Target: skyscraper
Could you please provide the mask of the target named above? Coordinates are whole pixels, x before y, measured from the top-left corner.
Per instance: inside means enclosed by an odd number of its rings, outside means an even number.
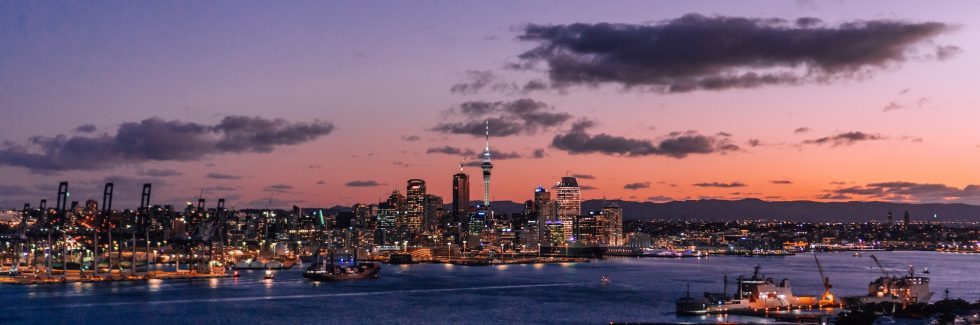
[[[574,233],[573,226],[576,219],[581,213],[581,191],[579,186],[575,177],[562,177],[561,181],[557,184],[556,195],[556,213],[559,221],[564,225],[563,230],[563,237],[565,241],[571,241]]]
[[[426,188],[425,181],[420,179],[411,179],[407,181],[406,196],[406,225],[409,230],[420,230],[425,213],[425,204]]]
[[[489,120],[487,120],[485,125],[486,143],[485,149],[482,155],[483,157],[483,162],[481,166],[483,172],[484,188],[484,199],[483,205],[488,208],[490,201],[490,181],[492,165],[491,160],[491,155],[489,147]]]
[[[470,187],[468,175],[463,172],[463,166],[461,162],[459,172],[453,176],[452,194],[453,206],[452,215],[454,223],[459,223],[466,215],[468,211],[470,200]]]
[[[624,241],[622,221],[623,211],[615,202],[607,202],[602,209],[602,214],[604,217],[602,228],[604,234],[602,234],[605,240],[604,244],[611,246],[620,246],[624,245]]]

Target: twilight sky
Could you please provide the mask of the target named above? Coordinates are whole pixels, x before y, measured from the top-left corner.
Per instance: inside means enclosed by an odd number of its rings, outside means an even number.
[[[579,175],[585,197],[661,201],[705,198],[832,201],[867,200],[980,203],[980,109],[980,31],[976,22],[980,2],[865,1],[633,2],[538,1],[324,2],[136,2],[126,1],[22,2],[0,2],[0,207],[15,207],[55,197],[58,181],[69,180],[73,201],[100,197],[103,182],[114,181],[119,206],[137,204],[141,183],[154,183],[154,203],[180,203],[204,193],[207,199],[228,198],[228,206],[320,206],[377,201],[412,177],[427,180],[429,191],[450,200],[451,178],[460,160],[472,161],[483,146],[481,123],[489,118],[495,163],[492,194],[495,200],[528,200],[535,185],[551,184],[564,175]],[[482,188],[474,182],[472,198],[479,199]],[[465,167],[477,179],[478,168]]]

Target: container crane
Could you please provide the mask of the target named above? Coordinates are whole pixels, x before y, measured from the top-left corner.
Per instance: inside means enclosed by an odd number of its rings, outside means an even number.
[[[825,290],[820,299],[818,306],[829,305],[833,305],[838,303],[835,297],[831,292],[832,286],[829,279],[825,274],[823,269],[816,254],[814,254],[815,261]]]

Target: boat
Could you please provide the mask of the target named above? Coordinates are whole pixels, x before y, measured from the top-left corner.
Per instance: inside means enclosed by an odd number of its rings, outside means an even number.
[[[690,284],[687,284],[687,293],[685,297],[680,298],[675,301],[676,313],[684,315],[703,315],[708,313],[708,298],[702,298],[700,299],[691,297],[690,292]]]
[[[925,274],[929,274],[930,272],[928,268],[926,267],[925,269],[924,267],[922,273]]]
[[[854,257],[861,257],[864,255],[860,252],[856,252],[851,255]]]
[[[273,280],[275,276],[272,270],[266,270],[264,277],[265,280]]]
[[[889,274],[886,269],[876,257],[872,254],[872,258],[882,272],[882,276],[869,283],[868,288],[868,294],[864,296],[848,297],[844,299],[851,303],[860,305],[885,302],[905,304],[928,303],[933,295],[929,287],[930,278],[916,275],[914,269],[910,266],[908,273],[900,277]]]
[[[611,280],[605,276],[601,276],[600,281],[601,284],[605,285],[611,283]]]
[[[313,261],[303,274],[303,277],[315,281],[346,281],[351,280],[374,279],[379,278],[380,266],[378,263],[369,262],[367,263],[359,262],[354,256],[346,254],[341,255],[339,259],[335,259],[332,250],[328,259],[320,258],[318,251]]]
[[[236,270],[237,271],[233,271],[232,277],[235,278],[239,278],[240,276],[239,272]]]
[[[669,248],[658,249],[644,248],[641,252],[640,256],[645,257],[665,257],[669,258],[690,257],[700,257],[705,256],[703,252],[692,250],[676,250]]]
[[[391,254],[389,258],[389,264],[396,264],[394,265],[403,264],[414,264],[418,263],[413,260],[413,256],[410,254],[406,254],[402,253],[404,254]]]
[[[819,302],[818,298],[814,296],[798,296],[794,294],[788,279],[784,279],[777,283],[771,278],[764,277],[761,273],[761,267],[757,265],[752,276],[748,278],[739,275],[737,282],[737,292],[732,296],[727,296],[727,275],[725,279],[725,293],[721,294],[713,293],[705,293],[703,299],[692,298],[689,293],[675,302],[677,314],[698,315],[712,313],[726,313],[732,311],[774,308],[784,308],[788,309],[812,306],[818,306]]]

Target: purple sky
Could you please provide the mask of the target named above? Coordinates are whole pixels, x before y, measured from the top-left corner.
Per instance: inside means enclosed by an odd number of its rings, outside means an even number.
[[[494,114],[506,111],[505,104],[525,98],[541,103],[543,112],[569,116],[563,121],[491,140],[499,155],[515,152],[523,157],[495,161],[494,198],[520,201],[530,197],[532,188],[571,173],[595,176],[581,181],[593,188],[584,197],[653,200],[754,197],[777,200],[872,200],[980,203],[980,171],[980,135],[977,131],[980,72],[976,18],[980,3],[972,1],[945,2],[941,5],[918,1],[807,1],[587,2],[583,1],[485,2],[181,2],[3,2],[0,11],[0,207],[15,207],[44,198],[53,199],[58,180],[70,181],[74,199],[98,198],[105,179],[115,180],[122,204],[138,202],[139,183],[154,181],[156,203],[175,203],[193,198],[205,187],[208,198],[227,197],[231,206],[264,206],[271,197],[275,204],[324,205],[374,202],[412,177],[428,180],[430,191],[449,199],[450,180],[462,155],[435,153],[444,146],[480,151],[480,137],[436,131],[435,126],[464,121],[460,105],[466,102],[501,102]],[[505,69],[508,64],[529,62],[519,56],[554,39],[517,39],[532,25],[545,27],[608,22],[633,26],[674,26],[668,21],[693,13],[710,17],[779,18],[788,21],[779,28],[795,29],[796,18],[816,17],[830,30],[852,21],[893,21],[904,26],[936,22],[943,30],[911,40],[875,43],[867,51],[898,44],[901,57],[881,65],[861,64],[853,74],[834,72],[825,80],[667,93],[614,80],[527,92],[505,87],[534,80],[556,85],[555,66],[545,59],[529,70]],[[163,124],[201,127],[199,134],[184,130],[163,138],[164,144],[189,147],[180,158],[139,156],[129,151],[151,150],[138,136],[116,137],[123,124],[133,126],[154,116]],[[586,151],[583,143],[557,144],[559,135],[586,135],[592,140],[603,135],[634,140],[648,151]],[[781,71],[805,74],[806,66],[776,66],[764,63],[742,63],[726,73]],[[713,140],[703,152],[669,153],[670,141],[686,137]],[[471,71],[495,75],[485,90],[452,93],[451,86],[471,81]],[[104,155],[73,152],[55,136],[116,140],[94,142],[87,153],[107,150]],[[228,116],[248,116],[253,128],[237,129],[221,122]],[[15,154],[21,150],[60,161],[51,167]],[[577,134],[572,122],[584,118],[596,125]],[[638,49],[640,64],[650,64],[651,54]],[[53,146],[67,151],[53,157],[42,154]],[[374,181],[378,186],[346,186],[351,181]],[[670,65],[638,71],[631,66],[623,71],[663,72]],[[769,55],[782,49],[741,48]],[[136,145],[105,148],[129,139]],[[940,46],[947,46],[942,58],[935,57]],[[259,128],[279,133],[256,135]],[[302,129],[309,138],[290,132]]]

